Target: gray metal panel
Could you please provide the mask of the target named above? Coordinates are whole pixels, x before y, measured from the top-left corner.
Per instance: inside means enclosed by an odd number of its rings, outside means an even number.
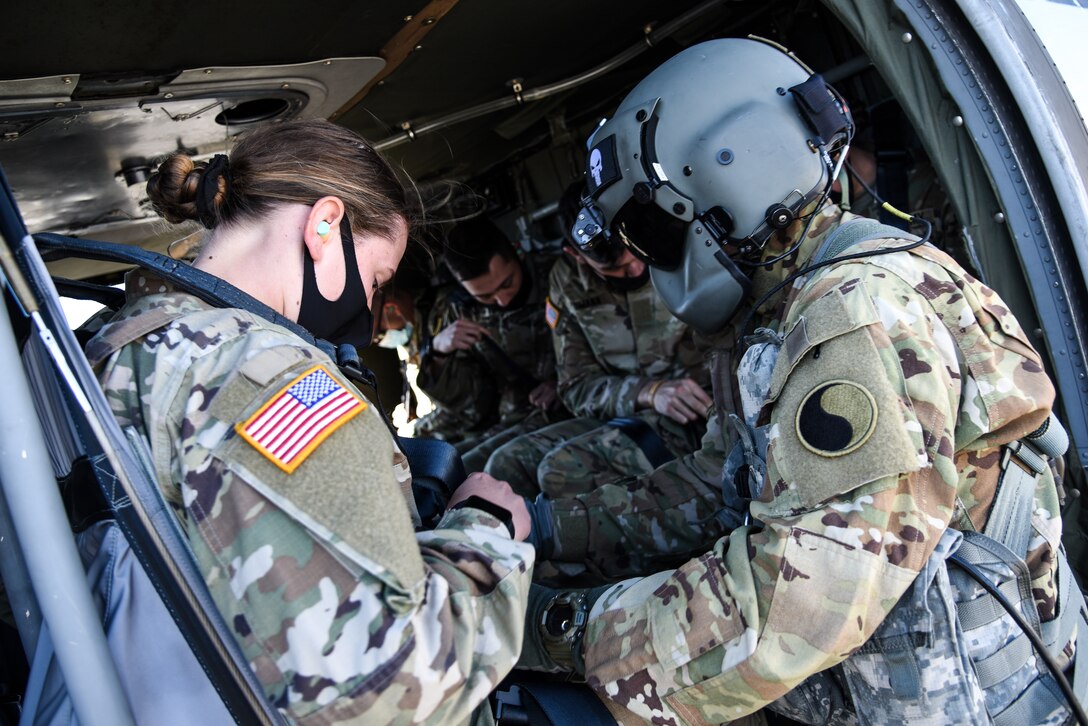
[[[386,65],[380,57],[329,58],[309,63],[244,67],[201,67],[161,77],[152,75],[110,83],[73,74],[25,80],[0,81],[0,161],[14,188],[26,223],[32,232],[46,231],[94,233],[101,239],[121,241],[125,226],[158,221],[146,197],[144,181],[159,159],[180,149],[200,158],[228,149],[239,134],[264,123],[295,118],[325,118],[345,103]],[[236,114],[228,124],[221,115]],[[254,104],[266,110],[264,114],[254,112]]]
[[[1088,280],[1088,132],[1066,84],[1037,33],[1013,0],[956,0],[987,48],[1018,104],[1045,165],[1062,209],[1083,275]],[[1084,68],[1066,69],[1083,75]]]

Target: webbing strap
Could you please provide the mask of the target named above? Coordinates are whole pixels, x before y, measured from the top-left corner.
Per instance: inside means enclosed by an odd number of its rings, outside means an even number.
[[[1068,434],[1053,412],[1040,429],[1026,436],[1029,443],[1045,456],[1052,458],[1064,455],[1068,451],[1069,439]]]
[[[576,724],[583,726],[614,726],[616,722],[593,690],[585,685],[569,683],[536,682],[525,684],[519,684],[522,693],[529,697],[548,720],[549,726],[560,726]]]
[[[980,684],[983,689],[991,688],[1019,672],[1027,665],[1033,654],[1033,647],[1026,636],[1020,635],[988,658],[975,662],[975,668]]]
[[[1074,591],[1076,585],[1073,574],[1063,549],[1059,549],[1055,563],[1059,613],[1057,618],[1042,625],[1043,640],[1055,655],[1073,636],[1083,611],[1084,600],[1078,588]]]
[[[34,241],[44,256],[55,253],[82,258],[127,263],[151,270],[184,291],[216,307],[241,309],[287,329],[309,343],[319,348],[334,360],[338,360],[336,348],[327,341],[317,339],[304,328],[222,279],[196,268],[185,262],[135,246],[70,237],[49,233],[34,235]]]
[[[989,568],[995,565],[1002,565],[1010,569],[1014,576],[996,585],[998,589],[1014,606],[1030,602],[1032,607],[1021,607],[1022,614],[1035,630],[1040,634],[1039,618],[1030,584],[1030,574],[1024,561],[1001,543],[982,533],[965,531],[960,546],[949,559],[974,567],[976,570]]]
[[[986,523],[983,533],[1003,544],[1013,553],[1022,558],[1026,554],[1031,534],[1031,514],[1033,507],[1037,476],[1034,472],[1029,473],[1011,460],[1012,450],[1006,448],[997,492]]]
[[[344,374],[355,383],[377,389],[376,379],[373,373],[362,364],[355,346],[348,344],[337,345],[314,336],[305,328],[222,279],[198,269],[187,263],[147,250],[133,246],[45,233],[33,236],[36,246],[44,253],[132,264],[152,271],[182,290],[215,307],[241,309],[286,329],[320,350],[333,360]],[[389,418],[382,409],[379,397],[373,398],[382,414],[383,419],[394,435]]]
[[[1051,648],[1051,652],[1055,653],[1066,645],[1075,634],[1077,639],[1073,664],[1074,668],[1072,685],[1073,691],[1082,704],[1088,702],[1088,611],[1083,593],[1074,578],[1072,569],[1065,555],[1064,548],[1058,551],[1058,572],[1060,593],[1060,607],[1058,633]]]
[[[970,601],[957,603],[957,612],[962,628],[968,632],[987,625],[1000,619],[1006,615],[1005,610],[991,597],[985,594]],[[998,585],[998,589],[1011,601],[1016,601],[1020,593],[1019,587],[1014,580],[1009,580]]]
[[[165,327],[187,313],[179,311],[171,311],[164,308],[156,308],[143,314],[132,324],[112,327],[96,337],[95,342],[87,352],[88,361],[93,369],[97,367],[116,352],[133,342],[140,339],[153,332]]]
[[[1058,621],[1040,627],[1028,574],[1023,560],[1012,555],[1004,545],[981,533],[964,531],[961,546],[949,559],[980,577],[986,577],[978,569],[987,565],[1005,563],[1016,575],[997,586],[1004,598],[1021,613],[1030,628],[1042,636],[1042,645],[1055,659],[1072,636],[1073,627],[1077,627],[1077,635],[1088,634],[1088,622],[1081,593],[1069,583],[1070,571],[1063,552],[1059,552],[1058,570],[1060,611]],[[1020,726],[1026,723],[1040,723],[1067,704],[1053,676],[1042,668],[1040,674],[1011,705],[991,718],[996,726]],[[1041,664],[1041,655],[1036,653],[1027,638],[1021,635],[984,660],[974,663],[980,684],[985,689],[995,686],[1027,666],[1032,655]],[[957,615],[968,637],[972,629],[987,622],[998,604],[993,595],[985,594],[969,603],[957,603]],[[1073,691],[1082,703],[1088,696],[1088,647],[1078,647],[1075,657]]]

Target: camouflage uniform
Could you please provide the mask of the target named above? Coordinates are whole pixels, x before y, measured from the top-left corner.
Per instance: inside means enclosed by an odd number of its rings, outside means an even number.
[[[348,721],[399,724],[464,722],[514,664],[519,649],[533,556],[527,545],[512,541],[503,522],[471,507],[448,512],[434,531],[414,534],[410,505],[410,473],[383,422],[325,355],[281,328],[244,311],[213,308],[138,269],[128,276],[129,304],[89,342],[87,352],[119,422],[147,438],[157,482],[181,521],[211,594],[273,704],[299,723],[323,724]],[[249,425],[297,381],[312,381],[319,376],[351,409],[286,464],[286,454],[270,454],[251,442]]]
[[[524,304],[516,308],[481,305],[460,289],[437,301],[430,329],[431,337],[459,319],[468,319],[486,327],[490,333],[489,339],[477,343],[472,349],[456,351],[447,356],[438,355],[429,346],[423,351],[417,383],[441,408],[439,422],[445,430],[456,426],[467,434],[457,443],[469,472],[482,470],[490,454],[499,446],[519,435],[536,429],[566,415],[554,412],[547,414],[529,403],[528,395],[536,383],[519,379],[526,375],[537,383],[556,379],[555,359],[551,352],[550,331],[544,319],[545,282],[554,258],[523,257],[524,285],[530,285]],[[517,366],[511,366],[489,341],[493,341]],[[416,434],[430,435],[434,428],[425,423]]]
[[[887,722],[918,718],[898,708],[894,693],[902,683],[858,670],[865,657],[887,663],[884,648],[921,636],[927,645],[951,640],[926,628],[902,633],[865,650],[892,607],[947,548],[949,539],[984,527],[994,500],[1002,446],[1036,429],[1049,414],[1055,392],[1025,334],[999,298],[940,251],[928,246],[829,266],[790,288],[773,314],[772,329],[782,331],[781,348],[758,419],[768,438],[765,467],[750,478],[752,526],[739,526],[678,569],[617,584],[596,602],[584,637],[587,679],[623,723],[720,723],[756,711],[856,652],[835,678],[818,682],[873,694],[868,703],[837,702],[828,688],[803,691],[813,722],[857,723],[856,706]],[[632,549],[663,541],[650,536],[662,522],[651,512],[624,512],[618,495],[607,502],[615,509],[600,517],[603,500],[587,499],[560,512],[560,534],[581,533],[562,544],[564,558],[623,544]],[[1035,483],[1031,539],[1024,558],[1031,578],[1031,597],[1043,625],[1055,619],[1056,577],[1061,524],[1056,486],[1048,470]],[[922,698],[937,698],[967,677],[951,661],[921,670]],[[844,215],[833,206],[820,213],[796,259],[804,262]],[[757,297],[787,273],[777,266],[756,276]],[[857,244],[850,252],[903,244],[895,239]],[[794,716],[797,703],[786,700],[775,707]]]
[[[709,389],[709,376],[704,363],[705,351],[695,345],[692,329],[671,314],[649,282],[636,291],[620,292],[586,266],[564,262],[554,265],[550,277],[546,317],[552,329],[558,372],[558,389],[564,403],[579,418],[555,424],[518,438],[494,452],[485,469],[498,479],[509,481],[516,490],[529,496],[541,491],[552,497],[573,496],[618,478],[645,474],[654,469],[635,441],[616,428],[603,425],[614,417],[636,417],[647,424],[674,457],[692,452],[705,429],[702,420],[685,426],[651,409],[636,412],[638,394],[642,388],[656,380],[677,380],[689,377]]]

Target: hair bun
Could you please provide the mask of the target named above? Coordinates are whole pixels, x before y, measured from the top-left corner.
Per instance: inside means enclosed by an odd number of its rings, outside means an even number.
[[[226,196],[228,180],[220,169],[214,195],[209,194],[206,202],[202,204],[201,194],[210,191],[201,183],[209,169],[208,162],[196,162],[189,156],[183,153],[176,153],[167,158],[150,177],[147,183],[147,192],[155,210],[170,223],[179,223],[189,220],[201,221],[206,227],[213,227]]]

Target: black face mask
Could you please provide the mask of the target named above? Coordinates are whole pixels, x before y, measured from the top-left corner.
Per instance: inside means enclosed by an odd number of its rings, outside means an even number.
[[[650,282],[650,265],[645,265],[642,274],[636,277],[623,277],[601,276],[609,288],[617,292],[625,293],[635,291],[641,289]]]
[[[372,334],[372,316],[367,303],[366,293],[359,274],[350,224],[345,214],[340,225],[341,237],[345,263],[345,282],[343,291],[337,300],[329,301],[320,291],[317,284],[313,260],[308,251],[304,251],[304,280],[298,322],[315,336],[336,344],[350,343],[361,349],[370,343]]]

